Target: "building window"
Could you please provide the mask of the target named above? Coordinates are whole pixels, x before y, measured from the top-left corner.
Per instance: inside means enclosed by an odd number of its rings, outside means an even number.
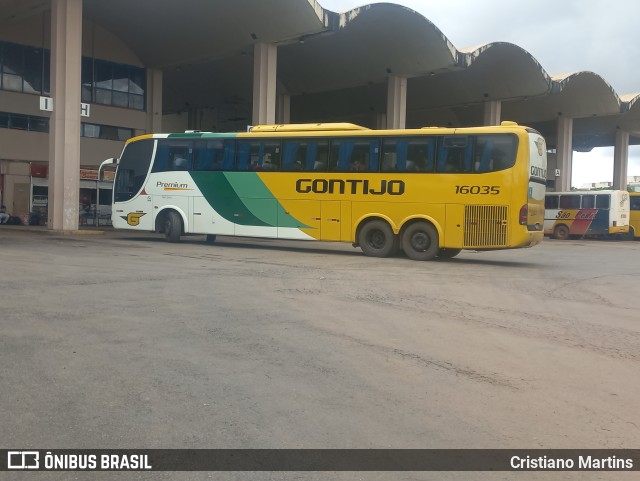
[[[84,101],[124,108],[144,110],[145,106],[146,71],[142,68],[110,62],[85,58],[82,67],[82,97]]]
[[[85,123],[81,123],[81,137],[94,138],[106,140],[125,141],[134,136],[134,130],[130,128]]]
[[[94,103],[144,111],[146,107],[145,97],[146,93],[146,72],[144,68],[101,60],[83,56],[81,66],[81,102]],[[0,89],[38,95],[50,95],[50,50],[0,41]]]
[[[0,112],[0,128],[4,128],[29,131],[49,133],[49,119],[45,117],[33,116],[21,114],[4,112]]]

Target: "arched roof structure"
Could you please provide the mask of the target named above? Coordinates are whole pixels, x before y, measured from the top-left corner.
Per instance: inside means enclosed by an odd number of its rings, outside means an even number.
[[[332,12],[323,8],[320,0],[135,0],[83,0],[84,16],[122,40],[147,67],[162,70],[164,74],[164,107],[166,114],[192,108],[209,108],[228,103],[250,112],[252,99],[253,47],[258,41],[278,46],[278,80],[281,91],[292,96],[292,113],[301,112],[305,121],[339,115],[344,119],[384,112],[386,105],[386,81],[391,76],[407,77],[407,125],[468,125],[482,121],[483,103],[489,100],[502,100],[502,118],[537,126],[552,140],[556,130],[552,126],[559,115],[574,117],[574,135],[585,139],[584,148],[609,142],[616,129],[628,130],[635,144],[640,138],[640,109],[637,96],[620,96],[601,75],[590,72],[551,76],[534,57],[520,46],[499,42],[466,49],[457,49],[439,28],[422,15],[406,7],[390,3],[369,4],[343,13]],[[0,26],[50,9],[50,0],[0,0]]]

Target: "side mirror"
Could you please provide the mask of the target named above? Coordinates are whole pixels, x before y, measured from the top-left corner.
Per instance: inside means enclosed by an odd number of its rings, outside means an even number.
[[[117,165],[118,159],[116,158],[111,158],[104,160],[100,165],[98,171],[98,180],[101,181],[103,180],[103,176],[104,168],[109,165]]]

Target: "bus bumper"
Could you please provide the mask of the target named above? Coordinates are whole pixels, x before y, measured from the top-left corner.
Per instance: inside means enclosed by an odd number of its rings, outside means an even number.
[[[627,225],[623,226],[610,226],[608,230],[609,235],[610,234],[624,234],[629,232],[629,227],[630,226]]]

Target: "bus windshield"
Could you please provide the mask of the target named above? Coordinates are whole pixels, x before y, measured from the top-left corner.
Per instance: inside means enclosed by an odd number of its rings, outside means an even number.
[[[126,146],[119,161],[116,175],[114,183],[114,202],[122,202],[131,200],[141,189],[147,176],[153,155],[155,141],[151,139],[147,139],[131,143]]]

